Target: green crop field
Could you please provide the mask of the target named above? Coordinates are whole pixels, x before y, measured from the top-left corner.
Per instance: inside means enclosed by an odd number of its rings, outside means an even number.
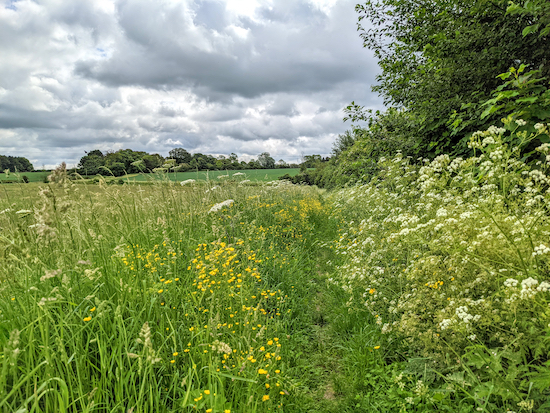
[[[154,180],[159,180],[169,179],[175,181],[183,181],[193,179],[202,181],[211,180],[217,180],[221,177],[238,180],[262,181],[266,182],[275,180],[279,177],[286,174],[294,177],[300,170],[295,168],[293,169],[270,169],[248,170],[214,171],[183,172],[160,174],[134,174],[121,177],[122,179],[137,182],[144,182]]]
[[[4,173],[0,174],[0,183],[9,183],[22,182],[22,177],[25,176],[28,178],[29,182],[43,182],[45,177],[47,177],[51,172],[22,172],[20,173],[12,173],[6,174]]]

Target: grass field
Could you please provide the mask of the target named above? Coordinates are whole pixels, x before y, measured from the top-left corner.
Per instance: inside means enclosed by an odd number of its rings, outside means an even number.
[[[218,177],[227,177],[221,179],[228,179],[258,181],[264,181],[264,182],[276,180],[280,176],[287,174],[294,177],[300,170],[299,169],[272,169],[250,170],[213,171],[183,172],[160,174],[134,174],[121,177],[122,179],[134,182],[143,182],[162,179],[169,179],[175,181],[183,181],[193,179],[202,181],[211,180],[218,180]]]
[[[550,412],[550,217],[548,213],[550,165],[532,171],[493,129],[473,137],[481,156],[456,161],[445,155],[419,166],[400,156],[379,161],[380,175],[369,183],[332,192],[281,182],[245,185],[228,178],[182,184],[164,179],[145,186],[141,183],[80,185],[58,171],[50,184],[2,185],[0,200],[0,412],[199,412],[203,413],[478,412]],[[548,155],[549,145],[538,148]]]

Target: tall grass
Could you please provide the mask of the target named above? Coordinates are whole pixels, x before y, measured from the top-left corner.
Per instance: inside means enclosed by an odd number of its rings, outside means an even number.
[[[58,170],[50,184],[41,186],[36,195],[10,190],[1,198],[0,275],[0,348],[2,352],[0,379],[0,410],[23,412],[80,412],[103,411],[167,412],[172,411],[237,412],[287,411],[284,404],[297,384],[287,375],[292,366],[292,334],[303,322],[295,310],[307,297],[302,279],[309,274],[314,225],[327,214],[317,191],[279,184],[250,187],[230,183],[181,185],[163,181],[154,185],[92,186],[71,182]]]

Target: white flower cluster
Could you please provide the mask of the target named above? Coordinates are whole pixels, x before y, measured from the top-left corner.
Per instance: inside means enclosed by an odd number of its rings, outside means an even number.
[[[517,286],[518,284],[518,280],[512,278],[508,278],[504,283],[504,286],[508,288],[513,288]]]
[[[209,213],[216,212],[220,210],[224,207],[229,207],[235,202],[231,199],[229,199],[227,200],[216,204],[210,209]]]
[[[546,254],[550,253],[550,248],[549,248],[543,244],[538,245],[540,246],[534,248],[534,253],[533,251],[532,256],[534,256]]]
[[[529,278],[523,280],[521,283],[522,288],[520,292],[520,297],[523,299],[533,298],[537,292],[536,287],[538,286],[539,282],[531,277],[527,277]]]
[[[468,312],[468,308],[465,306],[459,306],[455,311],[455,313],[459,319],[461,319],[464,323],[468,323],[471,321],[477,321],[482,317],[479,315],[473,315],[469,313]]]
[[[445,330],[446,329],[452,325],[452,320],[450,319],[443,319],[439,324],[439,326],[441,330]]]

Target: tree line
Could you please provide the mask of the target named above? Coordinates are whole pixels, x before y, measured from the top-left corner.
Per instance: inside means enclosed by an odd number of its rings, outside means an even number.
[[[217,156],[199,153],[192,154],[183,148],[174,148],[169,152],[169,156],[166,158],[158,154],[151,154],[141,151],[134,151],[130,149],[123,149],[104,153],[97,149],[88,152],[81,158],[76,171],[83,176],[106,175],[122,176],[126,174],[160,172],[177,172],[209,170],[235,170],[289,168],[298,168],[298,164],[289,164],[283,160],[276,161],[268,152],[261,153],[258,157],[247,162],[239,160],[236,154],[232,153],[228,156],[221,155]]]
[[[311,183],[326,187],[340,186],[350,182],[369,180],[378,171],[377,162],[380,157],[392,156],[398,151],[416,161],[433,158],[444,153],[463,158],[473,155],[468,143],[473,133],[491,126],[505,127],[504,118],[525,121],[516,132],[516,140],[507,144],[520,147],[525,156],[536,162],[534,148],[550,140],[549,136],[543,135],[532,141],[521,139],[522,133],[530,134],[535,131],[535,125],[550,122],[550,3],[546,0],[517,1],[501,0],[370,0],[356,6],[359,33],[365,48],[370,49],[378,59],[380,72],[373,90],[383,97],[387,110],[374,112],[354,101],[344,109],[346,121],[351,122],[351,127],[335,141],[330,162],[319,163],[316,171],[306,171],[293,179],[297,182]]]
[[[24,157],[19,157],[0,155],[0,167],[2,171],[10,170],[8,172],[33,172],[34,168],[30,161]]]

